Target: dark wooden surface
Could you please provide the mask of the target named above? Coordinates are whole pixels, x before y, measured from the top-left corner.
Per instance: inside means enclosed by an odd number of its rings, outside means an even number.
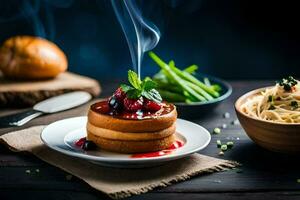
[[[234,112],[233,104],[237,98],[244,93],[252,89],[272,84],[272,81],[237,81],[231,83],[234,89],[231,97],[222,104],[215,110],[207,114],[204,118],[193,121],[212,131],[216,127],[227,124],[227,128],[222,130],[222,133],[218,135],[212,135],[212,140],[208,147],[200,152],[203,154],[218,157],[219,150],[216,146],[216,140],[219,139],[225,141],[233,140],[235,144],[233,149],[226,152],[223,158],[237,161],[244,165],[239,169],[233,170],[196,177],[190,180],[170,186],[166,188],[157,189],[146,194],[129,198],[130,199],[202,199],[210,200],[211,199],[263,199],[263,198],[275,200],[280,199],[300,199],[300,185],[297,181],[300,177],[300,155],[284,155],[267,151],[254,144],[246,135],[239,125],[232,125],[231,122],[237,118]],[[107,199],[107,197],[91,188],[81,180],[71,176],[64,172],[43,162],[31,155],[11,152],[4,147],[0,145],[0,199],[58,199],[83,199],[87,200],[100,199]],[[64,112],[38,118],[21,128],[39,124],[47,124],[60,119],[75,116],[85,115],[88,104],[75,109]],[[107,84],[103,84],[103,96],[108,96],[116,86],[115,82]],[[19,110],[0,110],[0,115],[21,111]],[[0,135],[16,129],[16,128],[0,129]],[[231,116],[227,119],[223,117],[224,112],[229,112]],[[29,169],[31,173],[25,173]],[[39,172],[35,172],[38,168]]]

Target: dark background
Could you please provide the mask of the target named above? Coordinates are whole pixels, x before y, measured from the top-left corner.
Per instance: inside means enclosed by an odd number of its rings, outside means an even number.
[[[166,60],[174,59],[178,66],[184,67],[194,63],[199,65],[201,72],[210,74],[228,79],[272,79],[291,74],[299,77],[300,69],[299,52],[300,48],[299,33],[299,8],[296,1],[220,0],[144,0],[142,9],[150,13],[150,20],[159,27],[162,34],[161,40],[154,51]],[[38,1],[18,0],[2,1],[0,5],[0,41],[2,42],[10,36],[24,34],[41,36],[57,43],[67,54],[69,61],[69,70],[78,73],[90,76],[99,80],[118,79],[126,79],[126,71],[132,66],[128,47],[123,33],[112,8],[110,0],[42,0]],[[142,75],[151,75],[159,69],[145,56],[142,71]]]

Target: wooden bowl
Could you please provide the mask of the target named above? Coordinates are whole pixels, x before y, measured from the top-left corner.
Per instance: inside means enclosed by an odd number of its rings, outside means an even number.
[[[242,112],[240,108],[241,106],[247,99],[259,94],[259,93],[267,88],[261,88],[249,92],[245,94],[238,99],[235,104],[235,108],[239,121],[249,137],[256,143],[262,147],[275,152],[288,153],[300,153],[300,123],[294,124],[290,124],[273,122],[264,120],[257,119],[249,116]]]

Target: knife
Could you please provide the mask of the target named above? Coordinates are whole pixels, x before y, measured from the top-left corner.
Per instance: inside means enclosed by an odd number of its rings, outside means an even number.
[[[31,120],[39,116],[46,114],[54,113],[62,111],[76,107],[85,103],[89,101],[92,97],[89,93],[82,91],[78,91],[76,92],[72,92],[61,95],[47,99],[36,104],[32,109],[19,113],[0,117],[0,128],[9,127],[21,126],[25,124]]]

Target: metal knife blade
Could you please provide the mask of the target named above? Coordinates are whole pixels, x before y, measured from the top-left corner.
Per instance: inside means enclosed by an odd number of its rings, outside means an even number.
[[[0,128],[7,127],[17,126],[21,126],[25,124],[31,120],[41,115],[53,113],[73,108],[83,104],[89,101],[92,97],[89,93],[82,91],[78,91],[76,92],[71,92],[47,99],[38,103],[31,109],[24,112],[19,113],[6,116],[0,117]]]
[[[91,95],[89,93],[81,91],[76,91],[78,92],[73,92],[61,95],[47,99],[36,104],[33,108],[35,110],[40,111],[44,113],[53,113],[69,109],[80,105],[84,103],[85,103],[91,99]]]

